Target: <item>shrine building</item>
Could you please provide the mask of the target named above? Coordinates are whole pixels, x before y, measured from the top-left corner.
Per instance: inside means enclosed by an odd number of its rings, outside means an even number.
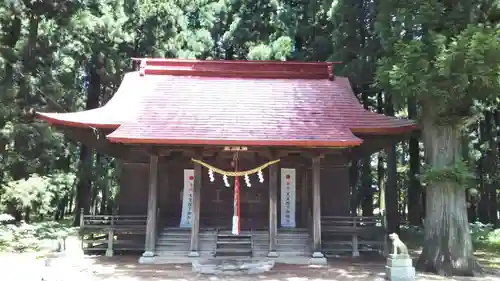
[[[119,88],[110,101],[100,108],[72,113],[35,113],[36,118],[55,126],[67,135],[100,153],[115,157],[121,168],[117,215],[109,231],[116,231],[105,246],[109,255],[120,248],[119,240],[128,232],[116,226],[121,218],[143,217],[142,233],[136,241],[142,253],[140,262],[176,262],[215,256],[249,256],[275,259],[280,262],[289,262],[298,256],[321,264],[334,245],[345,245],[356,256],[360,251],[374,249],[375,239],[369,237],[374,231],[360,230],[371,220],[350,213],[351,191],[349,181],[349,164],[368,153],[376,152],[408,136],[417,127],[414,122],[371,112],[364,109],[354,94],[348,79],[334,75],[332,63],[320,62],[228,61],[210,61],[163,59],[140,59],[140,70],[126,73]],[[380,218],[373,218],[371,227],[380,228]]]

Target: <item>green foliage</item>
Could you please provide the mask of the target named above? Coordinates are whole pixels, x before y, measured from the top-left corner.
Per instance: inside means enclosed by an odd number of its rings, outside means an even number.
[[[53,213],[54,209],[54,204],[53,200],[59,198],[61,194],[63,195],[71,192],[71,187],[75,179],[75,175],[71,174],[58,174],[46,176],[40,176],[36,174],[32,174],[29,178],[8,182],[3,188],[3,193],[0,199],[0,204],[7,205],[9,204],[21,213],[29,210],[41,217]]]
[[[472,240],[475,244],[477,248],[480,248],[500,252],[500,229],[496,229],[490,224],[484,224],[480,222],[470,223]]]
[[[490,251],[500,251],[500,228],[495,229],[492,224],[484,224],[480,222],[476,222],[474,223],[470,223],[470,229],[472,241],[476,249],[484,249]],[[410,247],[415,248],[421,248],[424,238],[424,232],[421,227],[405,225],[401,227],[401,237]]]
[[[321,59],[328,59],[331,44],[330,31],[324,28],[328,23],[325,10],[321,5],[286,1],[218,1],[214,0],[170,1],[147,0],[143,1],[112,1],[78,1],[46,3],[42,1],[0,1],[0,94],[0,180],[0,210],[14,214],[17,220],[24,219],[36,220],[53,216],[58,219],[75,209],[77,198],[76,186],[91,191],[88,195],[92,212],[111,212],[115,206],[113,202],[118,189],[116,183],[118,170],[114,161],[101,154],[99,162],[94,155],[85,163],[80,163],[79,143],[72,142],[67,137],[45,123],[31,120],[24,115],[29,108],[41,111],[79,111],[86,108],[90,71],[98,72],[100,93],[97,105],[102,105],[111,98],[120,84],[124,72],[131,70],[130,57],[169,57],[211,59],[257,59],[286,60],[291,58],[316,59],[321,48]],[[293,54],[296,35],[302,39],[302,45]],[[82,172],[82,167],[90,167],[91,171]]]
[[[262,44],[257,45],[250,48],[248,55],[248,60],[279,60],[284,61],[291,56],[293,47],[293,43],[290,37],[284,36],[279,38],[270,45]]]
[[[402,21],[378,22],[377,31],[386,38],[383,45],[390,55],[379,59],[377,71],[377,85],[394,92],[399,103],[404,105],[407,97],[415,97],[423,108],[426,118],[432,119],[438,123],[443,121],[451,125],[467,124],[468,120],[480,113],[481,105],[490,104],[495,100],[500,90],[500,44],[498,27],[481,23],[483,15],[464,17],[477,12],[473,5],[467,4],[446,7],[446,14],[434,15],[440,9],[442,4],[437,1],[428,1],[417,6],[410,5],[409,9],[397,15]],[[423,17],[412,17],[414,13],[421,14]]]
[[[26,219],[38,220],[53,217],[60,218],[75,210],[77,198],[76,186],[89,192],[90,212],[112,212],[118,188],[117,177],[119,170],[114,160],[102,155],[90,157],[86,164],[81,161],[79,145],[45,123],[30,120],[23,115],[30,107],[42,111],[79,111],[85,109],[88,93],[89,69],[99,69],[99,105],[105,104],[115,92],[121,81],[123,73],[131,70],[130,57],[170,57],[208,59],[221,59],[341,61],[335,70],[337,74],[348,76],[363,104],[370,108],[377,104],[382,111],[389,95],[404,110],[407,97],[416,97],[424,112],[437,122],[462,123],[487,111],[495,112],[498,103],[499,47],[498,28],[485,22],[495,23],[495,16],[500,14],[497,6],[478,10],[479,1],[459,0],[452,7],[443,1],[382,0],[378,1],[297,1],[293,0],[223,1],[214,0],[68,1],[0,1],[0,130],[0,210],[14,214],[17,220]],[[472,126],[468,132],[472,141],[469,153],[481,161],[496,157],[491,151],[496,146],[490,141],[497,133],[496,126],[481,120],[481,125]],[[461,182],[466,176],[456,172],[455,166],[452,171],[430,172],[427,176],[434,179],[449,178]],[[406,160],[402,159],[398,171],[400,190],[408,190]],[[486,179],[498,179],[496,168],[483,173]],[[387,97],[379,101],[374,97],[381,92]],[[84,165],[91,168],[90,172],[80,172]],[[402,203],[405,193],[400,192]],[[405,151],[397,153],[405,157]]]
[[[56,222],[45,222],[32,224],[28,224],[23,222],[16,224],[11,223],[14,219],[13,217],[5,214],[0,214],[0,251],[16,252],[35,251],[40,250],[44,245],[46,240],[51,240],[64,239],[68,236],[76,233],[76,229],[74,228],[63,225]]]
[[[475,176],[466,163],[466,162],[460,160],[456,162],[443,168],[437,169],[431,166],[427,166],[423,173],[421,175],[421,179],[425,184],[430,185],[433,183],[446,182],[451,182],[456,183],[459,187],[467,188],[470,184],[472,179],[475,179]]]

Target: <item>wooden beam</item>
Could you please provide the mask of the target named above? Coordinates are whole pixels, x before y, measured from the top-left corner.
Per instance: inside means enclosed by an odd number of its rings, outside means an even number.
[[[309,200],[309,187],[310,189],[308,178],[308,173],[306,169],[301,169],[302,180],[301,185],[301,198],[300,202],[301,206],[301,219],[302,227],[307,227],[308,216],[309,208],[308,204]]]
[[[387,136],[363,136],[361,135],[357,137],[362,138],[364,142],[359,146],[351,148],[342,152],[349,157],[350,161],[355,161],[360,159],[368,154],[372,154],[390,146],[391,143],[398,142],[405,140],[409,138],[410,134],[401,134],[403,135],[391,136],[393,135]]]
[[[192,215],[191,238],[191,246],[190,250],[189,257],[199,257],[199,234],[200,212],[200,206],[202,179],[202,167],[199,163],[194,163],[194,175],[193,198]],[[202,158],[202,152],[198,150],[195,152],[195,156],[198,160]]]
[[[313,220],[313,258],[323,258],[321,251],[321,205],[320,182],[320,173],[321,169],[320,162],[321,156],[317,156],[312,159],[312,182]]]
[[[105,134],[101,131],[98,130],[94,131],[89,128],[74,128],[70,127],[58,126],[57,128],[61,131],[70,139],[77,142],[80,142],[90,148],[94,149],[98,152],[117,158],[122,159],[126,159],[130,157],[131,148],[122,144],[115,143],[111,143],[105,138]]]
[[[277,209],[278,187],[278,175],[279,163],[270,166],[269,169],[269,250],[268,257],[278,257],[277,249]]]
[[[151,258],[155,256],[156,234],[157,210],[157,203],[158,181],[158,156],[150,156],[149,179],[149,188],[148,203],[147,218],[146,229],[145,250],[142,257],[147,258]]]

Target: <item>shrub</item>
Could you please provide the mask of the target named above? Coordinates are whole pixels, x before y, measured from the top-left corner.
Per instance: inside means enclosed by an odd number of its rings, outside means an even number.
[[[14,220],[10,215],[0,214],[0,251],[17,252],[36,251],[41,249],[44,240],[48,240],[63,239],[72,234],[75,233],[76,229],[71,227],[67,227],[56,222],[44,222],[29,224],[22,222],[18,224],[10,223]]]

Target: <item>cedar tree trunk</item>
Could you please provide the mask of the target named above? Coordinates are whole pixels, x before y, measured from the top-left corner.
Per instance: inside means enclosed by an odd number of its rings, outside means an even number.
[[[426,215],[424,224],[425,238],[423,250],[417,263],[417,269],[442,275],[461,275],[470,276],[481,270],[473,255],[473,249],[467,216],[465,188],[454,181],[430,182],[426,188]],[[461,128],[449,126],[436,126],[432,120],[423,120],[424,126],[423,136],[425,147],[425,155],[427,163],[433,169],[438,170],[448,167],[461,159]]]

